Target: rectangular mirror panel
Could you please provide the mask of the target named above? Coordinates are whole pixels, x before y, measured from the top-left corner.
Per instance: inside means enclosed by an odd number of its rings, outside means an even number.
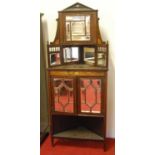
[[[106,53],[98,53],[97,56],[97,64],[103,66],[107,67],[106,66]]]
[[[86,15],[88,16],[66,16],[66,40],[69,41],[89,41],[90,39],[90,16]]]
[[[60,59],[60,53],[50,53],[49,55],[50,63],[51,67],[53,65],[57,65],[61,64]]]
[[[79,61],[79,48],[77,47],[67,47],[63,48],[63,53],[64,63],[72,62]]]
[[[95,62],[95,48],[91,47],[84,47],[84,62],[87,64],[94,64]]]

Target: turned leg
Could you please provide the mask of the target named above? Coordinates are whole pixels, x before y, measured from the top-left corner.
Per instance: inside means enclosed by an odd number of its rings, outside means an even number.
[[[103,141],[103,143],[104,153],[106,150],[106,141]]]
[[[54,148],[54,139],[55,138],[51,137],[51,144]]]

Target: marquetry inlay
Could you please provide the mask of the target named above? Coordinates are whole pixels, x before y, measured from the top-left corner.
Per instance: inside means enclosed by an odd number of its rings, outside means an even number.
[[[87,71],[51,71],[50,74],[52,76],[104,76],[105,74],[105,72],[99,72],[91,71],[93,72]]]

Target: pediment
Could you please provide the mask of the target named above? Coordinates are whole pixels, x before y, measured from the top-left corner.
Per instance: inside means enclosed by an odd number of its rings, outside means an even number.
[[[68,7],[61,11],[66,11],[64,12],[68,11],[70,12],[71,11],[91,11],[95,10],[91,8],[80,3],[76,3]]]

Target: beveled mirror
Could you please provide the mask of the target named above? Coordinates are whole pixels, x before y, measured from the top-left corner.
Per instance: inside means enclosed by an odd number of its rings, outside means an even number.
[[[66,40],[69,41],[89,41],[90,39],[90,17],[89,15],[85,16],[80,15],[78,16],[66,16],[65,23],[66,21]]]
[[[64,63],[75,62],[79,61],[79,48],[77,47],[67,47],[63,48],[63,55]]]
[[[49,56],[50,60],[49,60],[50,62],[50,66],[57,65],[61,64],[60,59],[60,53],[50,53]]]
[[[105,66],[106,68],[106,54],[104,53],[98,53],[97,56],[97,64],[101,66]]]
[[[95,48],[93,47],[84,47],[84,62],[87,64],[93,64],[91,65],[95,64]]]

